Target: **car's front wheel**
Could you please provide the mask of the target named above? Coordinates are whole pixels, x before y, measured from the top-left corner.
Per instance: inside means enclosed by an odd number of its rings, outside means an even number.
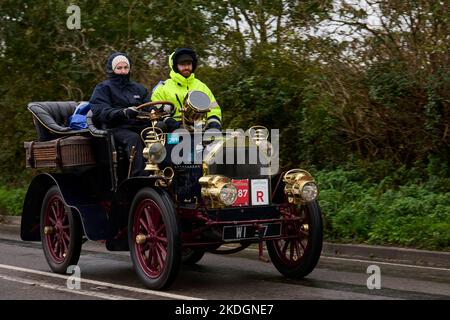
[[[153,189],[147,187],[140,190],[135,196],[131,206],[128,224],[128,235],[131,258],[136,272],[144,285],[151,289],[163,289],[169,287],[174,280],[180,268],[181,258],[181,240],[179,227],[176,214],[172,206],[166,203],[166,200]]]
[[[320,209],[316,201],[311,203],[300,205],[295,208],[295,215],[300,218],[294,222],[285,224],[285,235],[289,236],[289,239],[267,241],[267,247],[269,255],[274,265],[280,273],[289,278],[302,278],[309,274],[315,267],[320,257],[322,248],[323,236],[323,227]]]

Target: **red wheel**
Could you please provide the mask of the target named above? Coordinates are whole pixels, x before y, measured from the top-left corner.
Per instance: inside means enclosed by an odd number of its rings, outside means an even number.
[[[301,219],[289,224],[285,224],[285,234],[291,236],[295,236],[294,238],[278,240],[267,241],[267,247],[269,255],[274,265],[280,273],[289,278],[302,278],[309,274],[315,267],[320,257],[322,248],[323,234],[323,230],[321,214],[317,202],[313,202],[306,205],[302,205],[296,208],[296,213]]]
[[[66,273],[67,269],[70,265],[76,265],[79,259],[82,245],[82,232],[80,220],[77,214],[73,214],[71,210],[64,203],[60,190],[57,186],[52,186],[48,191],[44,198],[41,210],[41,221],[40,225],[42,245],[45,257],[52,271],[59,273]]]
[[[170,286],[179,271],[181,258],[181,242],[179,232],[178,223],[173,207],[166,203],[167,199],[163,199],[155,190],[148,188],[144,188],[138,192],[133,201],[130,213],[129,222],[129,243],[131,256],[135,270],[140,278],[146,286],[152,289],[161,289]]]

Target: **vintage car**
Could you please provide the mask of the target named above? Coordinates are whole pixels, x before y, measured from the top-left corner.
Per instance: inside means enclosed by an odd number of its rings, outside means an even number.
[[[21,238],[25,241],[41,241],[45,257],[52,271],[58,273],[66,273],[68,266],[78,264],[82,245],[87,240],[104,242],[109,251],[129,251],[136,273],[145,286],[152,289],[167,289],[174,281],[182,264],[193,264],[198,262],[206,252],[217,254],[233,254],[254,244],[259,248],[259,257],[264,261],[263,249],[267,248],[270,259],[280,273],[289,278],[303,278],[314,269],[320,257],[322,246],[322,218],[317,200],[318,188],[311,174],[301,168],[277,173],[273,144],[269,140],[269,130],[257,125],[244,132],[216,132],[206,136],[201,127],[210,104],[207,96],[198,91],[191,91],[185,98],[182,110],[182,128],[178,132],[164,132],[156,124],[162,119],[174,113],[174,107],[170,102],[158,101],[139,106],[141,120],[150,124],[141,134],[145,147],[143,154],[147,162],[147,176],[130,177],[132,161],[115,143],[110,129],[104,129],[94,122],[91,110],[87,115],[87,129],[75,130],[68,127],[68,120],[78,104],[74,102],[33,102],[28,104],[39,137],[34,141],[25,142],[27,167],[39,169],[29,186],[24,202],[21,226]],[[201,139],[190,139],[199,134]],[[175,149],[184,143],[184,148]],[[258,156],[252,160],[252,153]]]

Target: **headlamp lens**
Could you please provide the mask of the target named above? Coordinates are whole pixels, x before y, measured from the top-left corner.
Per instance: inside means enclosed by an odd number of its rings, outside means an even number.
[[[228,206],[232,205],[236,200],[237,196],[237,191],[236,187],[232,184],[231,183],[227,183],[222,187],[220,191],[219,196],[221,202]]]
[[[313,201],[317,198],[318,194],[318,189],[317,185],[313,182],[308,182],[303,186],[301,194],[304,201],[309,202]]]

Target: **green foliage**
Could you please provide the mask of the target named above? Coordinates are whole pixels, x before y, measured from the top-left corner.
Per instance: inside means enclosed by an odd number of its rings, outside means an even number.
[[[317,179],[321,188],[320,201],[324,216],[326,235],[329,240],[337,240],[347,242],[363,242],[371,244],[388,244],[433,249],[450,249],[450,176],[427,176],[424,171],[422,178],[416,179],[419,169],[407,170],[401,168],[392,172],[376,182],[376,173],[371,176],[367,171],[359,169],[339,169],[331,171],[325,170],[318,172]],[[436,184],[448,186],[446,190],[438,193],[434,191]]]
[[[0,186],[0,214],[13,215],[21,215],[22,211],[23,204],[27,188],[7,188]]]
[[[167,55],[178,46],[193,46],[199,54],[200,61],[197,76],[210,86],[223,109],[226,127],[244,128],[257,124],[280,129],[282,167],[306,164],[321,167],[344,164],[352,160],[372,161],[394,159],[395,165],[412,165],[417,161],[425,162],[430,153],[449,158],[449,103],[450,81],[446,35],[448,11],[441,10],[439,4],[385,4],[382,11],[387,22],[385,29],[373,30],[360,20],[368,16],[367,9],[342,5],[335,14],[362,36],[352,41],[339,41],[333,36],[312,34],[307,30],[317,30],[320,25],[334,19],[332,1],[209,1],[197,0],[133,1],[129,0],[113,3],[101,0],[77,2],[81,9],[82,30],[67,30],[66,25],[68,1],[50,1],[36,0],[30,5],[23,2],[3,1],[0,19],[0,47],[4,72],[0,77],[0,124],[1,140],[0,171],[7,182],[14,181],[24,165],[22,141],[33,139],[34,131],[26,105],[31,100],[88,100],[96,83],[104,79],[104,62],[112,50],[128,51],[134,63],[131,76],[150,88],[160,80],[167,77]],[[414,33],[399,32],[404,15],[409,15],[416,28]]]

